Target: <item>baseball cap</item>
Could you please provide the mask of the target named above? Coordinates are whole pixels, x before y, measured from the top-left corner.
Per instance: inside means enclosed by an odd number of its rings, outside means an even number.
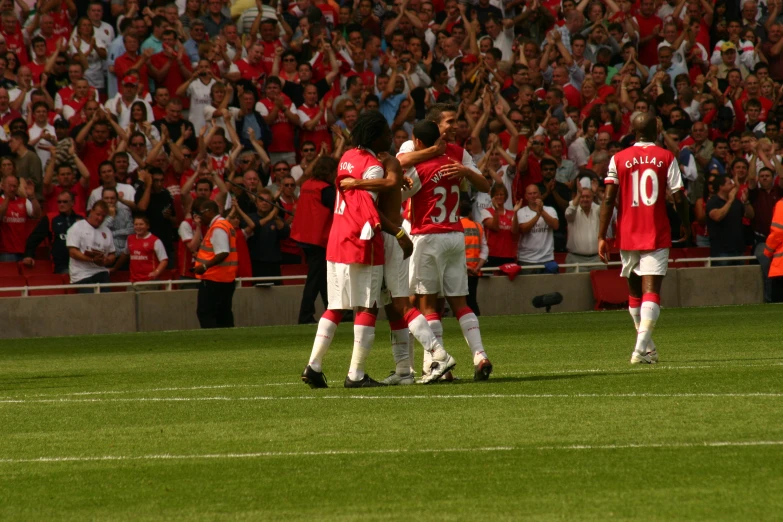
[[[126,75],[123,79],[122,83],[124,84],[122,85],[130,85],[137,86],[139,82],[137,77],[133,75]]]
[[[731,42],[724,42],[721,46],[720,48],[721,52],[728,52],[726,51],[732,50],[736,51],[737,49],[735,45]]]
[[[478,59],[475,55],[471,54],[466,54],[461,58],[461,62],[464,64],[474,64],[478,63]]]

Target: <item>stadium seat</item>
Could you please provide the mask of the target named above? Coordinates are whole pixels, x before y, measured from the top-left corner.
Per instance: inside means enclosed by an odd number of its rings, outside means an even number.
[[[565,252],[555,252],[554,255],[554,260],[559,266],[559,273],[565,273],[565,269],[561,266],[566,263],[566,259],[567,253]]]
[[[110,274],[110,283],[122,283],[130,281],[130,272],[127,270],[123,270],[121,271],[115,271]],[[127,291],[128,287],[112,287],[110,290],[113,292],[122,292]]]
[[[0,265],[0,277],[6,277],[19,276],[20,274],[19,264],[16,262],[2,262]]]
[[[67,274],[32,274],[27,276],[27,285],[31,287],[40,286],[46,286],[63,285],[69,283],[69,278]],[[69,289],[52,289],[34,290],[31,288],[28,292],[29,296],[63,295],[69,293]]]
[[[12,291],[4,291],[3,288],[23,287],[28,285],[25,277],[17,274],[18,275],[10,275],[0,276],[0,297],[20,297],[24,293],[20,290]]]
[[[34,257],[35,260],[51,260],[50,251],[50,247],[47,240],[40,244],[36,249]]]
[[[304,264],[292,264],[288,265],[281,265],[281,276],[306,275],[308,272],[308,265]],[[282,285],[303,285],[306,279],[292,279],[290,280],[283,280]]]
[[[52,261],[47,259],[48,260],[36,260],[34,267],[29,267],[20,263],[21,274],[25,276],[29,276],[35,274],[42,274],[49,275],[53,274],[54,267]]]
[[[620,276],[620,270],[595,270],[590,272],[591,284],[595,302],[594,310],[617,309],[627,307],[628,303],[628,288],[626,280]]]

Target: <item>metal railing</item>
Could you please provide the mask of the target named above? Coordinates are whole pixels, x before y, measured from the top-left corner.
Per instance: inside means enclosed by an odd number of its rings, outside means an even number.
[[[179,279],[177,280],[162,280],[138,282],[129,282],[51,285],[8,287],[0,288],[0,299],[5,294],[13,292],[21,292],[21,297],[28,297],[30,291],[56,290],[72,291],[84,288],[91,289],[97,293],[102,289],[121,288],[143,291],[149,287],[162,287],[159,291],[166,291],[179,290],[182,286],[186,287],[198,284],[198,279]],[[704,263],[704,267],[712,267],[714,262],[740,261],[747,261],[756,260],[755,256],[737,256],[716,258],[706,257],[669,259],[669,264],[678,263]],[[261,287],[271,286],[275,281],[298,280],[306,279],[306,274],[272,277],[256,277],[236,278],[236,287],[241,287],[243,283],[261,283]],[[574,268],[576,273],[587,271],[593,267],[606,267],[607,265],[601,262],[594,263],[572,263],[558,264],[559,268]],[[545,269],[545,264],[520,266],[522,272],[532,270]],[[499,266],[489,268],[482,268],[481,272],[488,275],[500,271]],[[621,266],[621,261],[612,261],[607,266]]]

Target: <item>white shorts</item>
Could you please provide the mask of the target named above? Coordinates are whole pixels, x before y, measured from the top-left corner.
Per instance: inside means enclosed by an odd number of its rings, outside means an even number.
[[[440,294],[447,296],[468,296],[468,285],[464,235],[461,231],[441,234],[423,234],[413,236],[414,251],[411,257],[410,276],[410,293],[426,295]]]
[[[629,278],[632,272],[640,276],[649,275],[658,275],[662,276],[666,275],[668,266],[669,251],[668,247],[655,250],[641,251],[620,250],[622,265],[621,276]]]
[[[357,307],[372,308],[379,302],[380,290],[383,277],[383,265],[366,265],[357,263],[347,264],[327,261],[328,309],[337,310],[349,310]]]
[[[388,292],[384,292],[384,303],[387,293],[393,298],[404,297],[409,297],[409,259],[404,259],[404,253],[395,236],[394,236],[383,231],[382,235],[384,243],[385,263],[383,269],[383,277],[384,287]]]

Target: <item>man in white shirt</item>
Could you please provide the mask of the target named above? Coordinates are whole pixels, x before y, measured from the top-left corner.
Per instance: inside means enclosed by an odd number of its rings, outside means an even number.
[[[544,206],[539,189],[536,185],[532,184],[526,188],[525,194],[526,206],[521,208],[517,211],[517,218],[520,236],[518,247],[517,259],[520,266],[550,264],[546,269],[525,270],[525,274],[557,273],[557,269],[554,263],[554,231],[559,228],[559,223],[555,209],[548,206]]]
[[[102,184],[91,192],[87,204],[87,208],[92,208],[97,201],[102,200],[102,195],[104,188],[116,189],[118,197],[118,205],[132,212],[136,210],[135,197],[135,189],[130,185],[117,182],[114,165],[109,161],[105,161],[99,165],[99,174]]]
[[[567,222],[568,230],[567,248],[568,252],[566,259],[566,264],[581,263],[598,263],[600,266],[590,267],[589,270],[605,269],[597,253],[600,206],[594,202],[594,194],[590,188],[580,188],[564,213]],[[567,272],[574,272],[576,268],[568,268]]]
[[[140,92],[139,79],[135,74],[129,74],[123,77],[121,91],[113,98],[108,100],[104,105],[104,109],[116,117],[118,125],[124,129],[128,129],[131,118],[131,109],[133,104],[138,101],[144,104],[146,108],[147,122],[152,123],[154,119],[152,108],[147,100],[141,98],[137,95]]]
[[[487,33],[493,42],[493,46],[502,52],[502,60],[513,62],[513,58],[514,26],[504,27],[502,21],[490,16],[485,25]]]
[[[211,104],[212,99],[211,94],[212,87],[216,82],[213,76],[211,68],[211,63],[207,60],[201,59],[198,63],[197,67],[190,79],[179,87],[176,92],[176,96],[181,97],[187,95],[190,100],[190,108],[188,118],[195,128],[199,130],[206,124],[204,108]]]
[[[109,283],[109,271],[107,267],[112,265],[116,261],[115,248],[111,231],[102,224],[109,209],[103,201],[98,201],[93,206],[87,218],[76,222],[68,231],[66,237],[66,245],[69,251],[70,258],[69,271],[71,284]],[[94,293],[91,288],[79,288],[78,293]]]

